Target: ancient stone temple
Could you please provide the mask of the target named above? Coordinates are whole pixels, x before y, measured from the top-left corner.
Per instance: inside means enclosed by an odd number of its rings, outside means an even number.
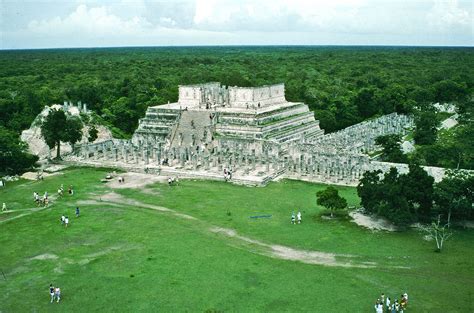
[[[217,138],[246,141],[257,140],[266,140],[278,143],[289,142],[304,139],[312,139],[322,135],[323,131],[319,127],[319,122],[315,120],[314,115],[304,103],[294,102],[288,102],[285,98],[284,84],[256,87],[230,87],[222,86],[217,82],[197,85],[185,86],[179,86],[179,102],[149,107],[144,118],[140,120],[139,126],[132,139],[134,145],[143,143],[152,144],[162,143],[171,147],[205,145],[212,143]]]
[[[280,177],[286,177],[311,181],[355,186],[366,170],[381,169],[385,171],[390,167],[383,162],[376,162],[367,154],[378,149],[374,142],[377,136],[395,133],[403,135],[413,124],[412,118],[394,113],[352,126],[338,132],[325,135],[314,115],[304,103],[286,101],[284,84],[256,87],[227,87],[215,82],[197,85],[179,86],[179,98],[178,102],[149,107],[144,118],[140,119],[138,127],[131,140],[112,139],[97,143],[80,145],[68,160],[98,166],[114,166],[133,171],[142,171],[171,176],[182,176],[206,179],[224,179],[223,171],[232,171],[232,182],[251,185],[263,185]],[[401,168],[406,165],[397,165]]]

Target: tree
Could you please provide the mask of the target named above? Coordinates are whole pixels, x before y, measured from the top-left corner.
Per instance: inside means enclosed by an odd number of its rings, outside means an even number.
[[[67,119],[66,127],[64,141],[65,141],[71,144],[72,150],[74,150],[74,144],[82,139],[82,134],[83,136],[82,130],[83,124],[80,118],[76,117],[71,117]]]
[[[316,193],[317,199],[317,204],[325,207],[331,211],[331,217],[333,217],[333,214],[335,210],[341,210],[347,207],[347,203],[346,199],[340,196],[339,195],[337,189],[331,186],[330,186],[323,190]]]
[[[56,159],[60,159],[60,142],[68,142],[72,145],[76,142],[82,138],[82,123],[79,119],[75,118],[67,118],[65,112],[62,110],[51,110],[43,122],[41,126],[41,133],[44,138],[46,143],[50,149],[53,149],[56,145],[57,149]]]
[[[423,168],[416,164],[409,164],[410,173],[400,175],[394,166],[380,179],[381,171],[372,171],[365,172],[357,188],[358,194],[361,199],[361,204],[367,211],[387,218],[394,223],[398,225],[407,225],[418,220],[425,220],[430,218],[433,199],[433,185],[434,179],[425,172]]]
[[[94,124],[93,126],[90,127],[89,130],[88,142],[92,142],[96,140],[98,137],[98,131]]]
[[[434,195],[435,207],[438,213],[448,217],[448,219],[452,218],[461,220],[464,219],[474,219],[474,209],[473,205],[474,201],[474,175],[467,172],[457,171],[448,171],[442,181],[434,185]]]
[[[402,195],[405,196],[409,206],[410,213],[414,215],[419,220],[429,220],[431,217],[431,211],[433,203],[434,186],[433,188],[434,178],[427,173],[419,164],[411,162],[409,165],[409,172],[399,177],[402,188]]]
[[[435,110],[429,110],[423,111],[418,113],[415,117],[415,126],[414,139],[416,144],[423,145],[427,145],[435,143],[437,136],[437,128],[440,124],[437,118]]]
[[[27,152],[27,148],[25,143],[21,142],[19,136],[14,132],[8,130],[0,125],[0,172],[8,174],[18,174],[29,169],[34,166],[39,157],[30,154]]]
[[[354,100],[354,104],[355,104],[358,110],[360,115],[365,118],[370,117],[378,113],[379,109],[377,95],[377,88],[362,88],[357,95]]]
[[[441,252],[444,242],[451,237],[453,233],[450,231],[449,226],[449,219],[447,224],[443,225],[441,225],[441,220],[439,215],[438,218],[436,222],[432,222],[430,225],[426,226],[422,226],[421,229],[423,232],[427,234],[428,238],[434,239],[436,243],[436,248],[437,246],[436,252]]]
[[[373,212],[375,211],[374,209],[378,203],[380,188],[382,184],[380,177],[383,171],[378,170],[376,171],[366,171],[361,178],[357,187],[357,192],[361,200],[361,205],[366,209]]]
[[[44,139],[49,148],[52,149],[56,146],[57,148],[57,153],[56,158],[60,159],[60,143],[65,137],[65,128],[67,119],[64,110],[51,110],[43,122],[41,126],[41,132]]]
[[[408,160],[401,150],[401,136],[397,134],[388,134],[390,135],[381,136],[377,137],[375,141],[377,145],[382,146],[383,150],[381,157],[383,161],[399,163],[404,163]]]

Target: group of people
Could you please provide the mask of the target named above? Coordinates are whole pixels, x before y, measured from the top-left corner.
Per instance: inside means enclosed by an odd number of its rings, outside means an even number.
[[[67,228],[69,224],[69,217],[64,214],[63,213],[60,219],[61,223],[61,225],[63,225]],[[79,217],[80,213],[80,210],[78,206],[77,206],[75,210],[76,217]]]
[[[295,212],[293,210],[291,217],[291,224],[301,224],[302,220],[302,216],[300,211],[299,210],[295,216]]]
[[[387,298],[383,292],[380,297],[381,298],[378,298],[374,305],[375,311],[377,313],[403,313],[406,311],[408,304],[408,294],[405,292],[404,294],[400,295],[400,301],[399,299],[395,299],[392,301],[387,295]]]
[[[61,291],[59,287],[54,287],[53,284],[50,284],[49,290],[51,299],[50,302],[53,303],[55,299],[58,304],[61,298]]]
[[[224,168],[224,177],[225,181],[228,181],[232,179],[232,170],[230,169]]]
[[[35,192],[33,193],[33,197],[35,202],[37,205],[38,206],[42,206],[40,205],[47,206],[49,203],[48,193],[46,190],[43,196],[44,197],[40,197],[39,193]]]
[[[178,185],[179,181],[178,182],[178,177],[168,177],[168,185],[170,186],[174,185]]]

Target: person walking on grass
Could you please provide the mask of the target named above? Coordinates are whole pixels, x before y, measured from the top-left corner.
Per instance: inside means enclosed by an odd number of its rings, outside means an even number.
[[[49,288],[50,296],[50,303],[53,303],[55,296],[55,289],[53,285],[54,284],[50,284]]]
[[[75,213],[77,218],[78,216],[79,218],[80,210],[79,212],[79,207],[76,207]]]
[[[67,228],[69,223],[69,219],[68,216],[66,216],[64,221],[65,225],[66,229]]]
[[[383,305],[378,301],[377,300],[374,306],[375,310],[376,313],[383,313]]]
[[[301,213],[302,212],[298,211],[297,216],[297,223],[300,224],[301,224],[301,220],[302,218]]]
[[[5,202],[3,202],[2,209],[2,211],[7,211],[7,206]]]
[[[58,304],[59,302],[61,298],[60,299],[61,293],[61,291],[59,287],[56,287],[55,290],[55,296]]]
[[[295,215],[294,211],[292,211],[291,220],[291,224],[295,224]]]
[[[390,297],[387,296],[386,301],[386,306],[387,312],[391,313],[390,312],[390,303],[391,305]]]

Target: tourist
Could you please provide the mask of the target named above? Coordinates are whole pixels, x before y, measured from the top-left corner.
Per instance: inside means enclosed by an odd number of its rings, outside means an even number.
[[[293,210],[291,217],[291,224],[295,224],[295,214]]]
[[[53,285],[54,284],[50,284],[49,290],[50,294],[50,303],[53,303],[55,295],[55,289]]]
[[[64,225],[65,221],[65,217],[66,218],[64,214],[61,216],[61,225]]]
[[[385,297],[384,293],[381,293],[380,299],[382,300],[379,302],[383,304],[385,301]]]
[[[5,202],[3,202],[2,209],[2,211],[7,211],[7,207]]]
[[[386,307],[388,313],[390,310],[390,303],[391,305],[390,297],[387,296],[386,301]]]
[[[65,227],[67,228],[69,223],[69,219],[67,215],[64,220]]]
[[[380,300],[376,301],[375,306],[374,304],[375,312],[378,313],[383,313],[383,305],[378,301]]]
[[[77,218],[78,217],[79,217],[80,212],[79,207],[76,207],[75,213]]]
[[[57,300],[57,303],[59,303],[61,294],[61,292],[59,287],[56,287],[55,290],[55,296]]]
[[[300,224],[301,224],[301,220],[302,218],[301,213],[302,212],[298,211],[297,216],[297,223]]]
[[[392,313],[396,313],[399,312],[399,308],[400,308],[399,306],[398,299],[395,299],[395,301],[393,305],[392,306]]]
[[[58,193],[58,197],[61,197],[63,194],[61,189],[59,188],[57,192]]]
[[[400,312],[402,312],[406,309],[407,305],[407,301],[404,295],[402,293],[400,303]]]
[[[170,187],[172,183],[172,179],[170,176],[168,179],[168,184]]]

